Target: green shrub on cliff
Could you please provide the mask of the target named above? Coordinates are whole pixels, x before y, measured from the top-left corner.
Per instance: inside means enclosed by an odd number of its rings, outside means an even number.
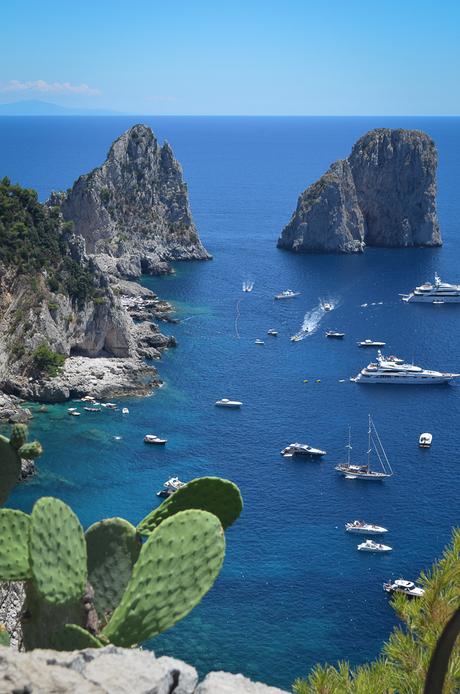
[[[348,663],[342,662],[336,666],[326,665],[317,665],[306,679],[297,679],[293,686],[294,694],[423,694],[426,674],[436,644],[443,630],[460,603],[460,530],[454,530],[451,545],[446,548],[442,557],[427,574],[422,573],[418,582],[425,588],[425,595],[420,599],[409,601],[401,595],[392,598],[392,605],[403,624],[395,628],[383,647],[379,660],[352,669]],[[460,642],[458,642],[452,652],[442,694],[457,694],[460,690]]]
[[[34,351],[32,355],[33,366],[39,371],[53,377],[58,374],[65,361],[66,357],[63,355],[53,351],[46,342],[42,342]]]

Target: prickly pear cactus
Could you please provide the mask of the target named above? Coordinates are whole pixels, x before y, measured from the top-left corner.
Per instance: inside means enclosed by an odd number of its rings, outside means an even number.
[[[37,441],[25,443],[20,447],[19,452],[20,457],[29,460],[34,460],[40,456],[43,452],[42,445]]]
[[[6,581],[15,580],[23,580],[28,579],[31,575],[29,560],[29,552],[28,541],[30,521],[30,517],[21,511],[9,509],[0,509],[0,580]]]
[[[21,460],[19,454],[10,444],[7,438],[0,436],[0,505],[5,503],[11,491],[19,481],[21,473]]]
[[[188,509],[201,509],[214,514],[219,518],[224,529],[230,526],[239,516],[243,508],[243,504],[240,492],[237,486],[230,481],[215,477],[203,477],[191,481],[177,491],[142,520],[137,527],[138,532],[143,535],[148,535],[161,523],[167,518],[180,511]]]
[[[57,640],[59,643],[59,650],[65,651],[82,650],[86,648],[101,648],[104,644],[98,638],[91,634],[85,629],[75,624],[66,624],[57,636]]]
[[[10,636],[6,628],[3,624],[0,624],[0,646],[9,646],[10,644]]]
[[[100,619],[107,621],[110,615],[119,603],[131,576],[134,565],[138,558],[141,547],[141,543],[135,528],[127,521],[120,518],[112,518],[101,521],[89,527],[85,535],[87,547],[88,563],[88,579],[95,592],[94,603]]]
[[[28,434],[28,429],[27,425],[23,424],[14,424],[11,431],[10,442],[11,446],[18,452],[21,446],[27,442]]]
[[[102,633],[115,645],[128,646],[147,640],[169,628],[190,612],[212,586],[220,571],[225,553],[225,540],[221,524],[215,515],[201,510],[188,510],[179,512],[163,521],[151,534],[141,550],[139,558],[134,567],[132,575],[122,599]]]
[[[65,503],[55,498],[43,497],[37,501],[32,510],[29,540],[30,563],[33,579],[39,595],[49,603],[57,605],[81,599],[85,591],[87,577],[86,554],[86,546],[83,530],[77,517]]]

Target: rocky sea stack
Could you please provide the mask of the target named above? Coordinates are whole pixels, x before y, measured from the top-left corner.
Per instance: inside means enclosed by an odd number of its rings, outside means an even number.
[[[404,248],[409,247],[438,246],[442,244],[436,212],[436,179],[437,153],[433,140],[422,131],[380,128],[370,131],[356,142],[348,159],[335,162],[325,174],[300,195],[295,212],[278,240],[278,247],[305,253],[351,253],[362,252],[365,246]]]
[[[182,170],[167,142],[160,146],[151,129],[144,125],[135,125],[120,136],[112,145],[103,165],[78,178],[71,189],[65,193],[53,193],[48,204],[60,207],[64,219],[73,222],[74,232],[85,239],[87,252],[95,258],[101,268],[122,277],[134,278],[144,274],[157,274],[170,271],[166,262],[173,260],[210,259],[209,255],[201,243],[189,209],[187,187],[183,180]]]

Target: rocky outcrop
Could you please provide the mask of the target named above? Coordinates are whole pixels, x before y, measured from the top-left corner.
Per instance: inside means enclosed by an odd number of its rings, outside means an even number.
[[[159,145],[151,129],[144,125],[136,125],[127,131],[113,143],[103,165],[80,177],[67,193],[52,194],[48,204],[52,206],[58,205],[65,219],[73,222],[75,233],[85,238],[87,252],[96,256],[96,261],[104,271],[124,277],[135,278],[142,274],[155,274],[168,272],[167,260],[210,259],[200,240],[191,216],[186,185],[183,180],[181,168],[168,143]]]
[[[33,694],[125,694],[288,694],[280,689],[253,682],[242,676],[219,672],[210,673],[199,686],[196,669],[179,660],[166,656],[156,658],[153,652],[109,646],[104,648],[70,652],[61,652],[46,650],[36,650],[29,653],[20,653],[10,648],[0,648],[0,691],[5,694],[33,692]]]
[[[299,252],[351,253],[360,252],[367,246],[402,248],[420,246],[438,246],[442,243],[437,219],[435,202],[437,155],[434,143],[424,132],[398,129],[376,129],[363,136],[354,146],[348,159],[335,162],[327,172],[300,195],[296,210],[278,240],[278,247]]]

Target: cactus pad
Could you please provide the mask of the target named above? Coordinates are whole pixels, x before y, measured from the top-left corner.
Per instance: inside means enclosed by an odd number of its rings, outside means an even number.
[[[85,533],[88,558],[88,580],[95,592],[94,603],[100,619],[111,613],[119,603],[131,576],[133,567],[138,558],[141,547],[141,542],[137,535],[136,530],[128,521],[118,518],[113,518],[94,523]]]
[[[0,624],[0,646],[4,646],[6,647],[10,645],[10,636],[4,624]]]
[[[15,424],[12,428],[11,432],[10,441],[11,446],[18,452],[22,445],[26,443],[28,435],[28,429],[27,425],[23,424]]]
[[[25,443],[20,447],[19,452],[20,457],[29,460],[33,460],[39,457],[43,452],[42,445],[37,441],[33,441],[35,442]]]
[[[221,524],[215,515],[201,510],[186,510],[168,518],[152,532],[142,549],[121,602],[115,610],[109,623],[101,633],[116,645],[129,646],[147,640],[169,628],[190,612],[212,586],[220,571],[225,553],[225,539]]]
[[[9,440],[0,435],[0,505],[4,504],[8,497],[10,492],[16,485],[20,479],[21,471],[21,460],[16,450],[10,445]]]
[[[142,520],[137,527],[138,532],[143,535],[148,535],[161,523],[167,518],[180,511],[188,509],[200,509],[212,513],[218,517],[224,529],[230,526],[239,516],[243,508],[243,504],[240,492],[237,486],[230,481],[214,477],[204,477],[193,480],[177,491]]]
[[[20,580],[24,580],[30,577],[29,553],[28,540],[29,536],[30,516],[20,511],[9,509],[0,509],[0,581]]]
[[[66,624],[60,632],[56,640],[58,641],[59,645],[58,650],[65,651],[82,650],[86,648],[99,648],[104,645],[100,640],[85,629],[75,624]]]
[[[37,501],[32,510],[29,540],[30,561],[33,579],[40,596],[49,603],[57,605],[81,598],[85,592],[86,578],[86,547],[83,531],[78,519],[71,509],[59,499],[44,497]]]

